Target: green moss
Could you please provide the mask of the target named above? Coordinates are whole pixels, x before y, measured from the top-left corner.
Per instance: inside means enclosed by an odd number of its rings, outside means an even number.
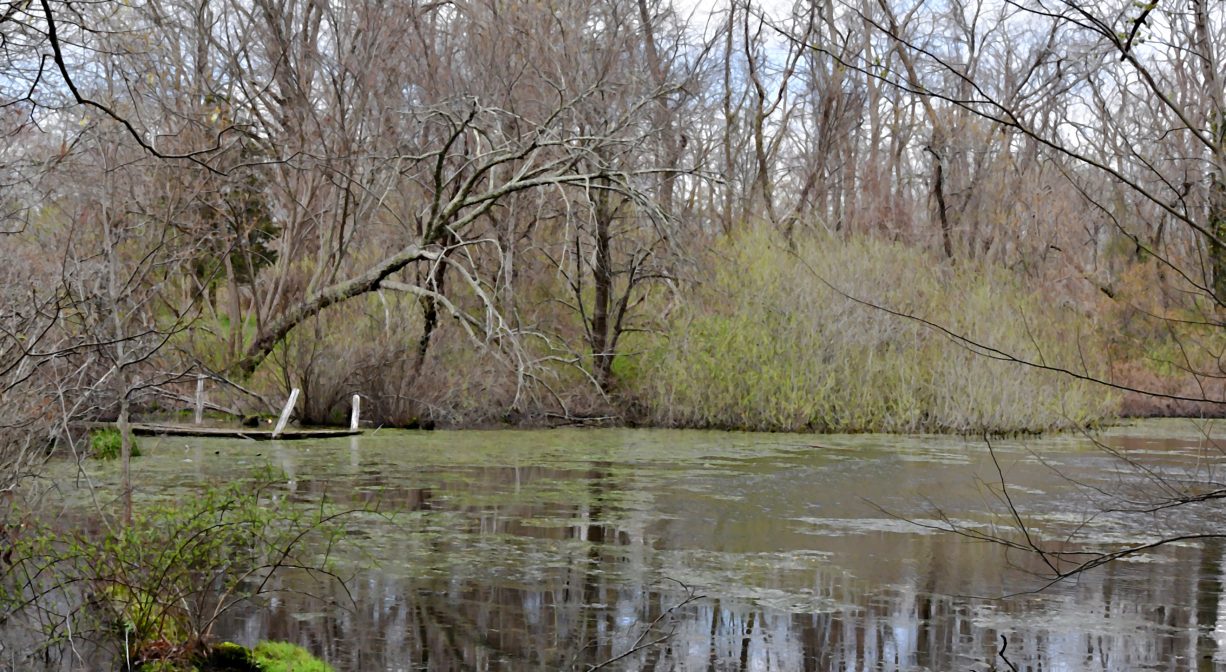
[[[315,657],[303,648],[297,645],[286,642],[265,641],[258,644],[251,652],[251,656],[261,672],[335,672],[331,666]]]
[[[229,642],[223,642],[209,648],[208,655],[192,663],[177,663],[169,661],[157,661],[141,665],[141,672],[334,672],[332,667],[312,655],[302,647],[286,642],[266,641],[260,643],[253,649]]]
[[[253,659],[251,650],[246,647],[230,642],[222,642],[212,647],[207,657],[201,663],[201,669],[205,672],[261,672],[261,669]]]
[[[89,435],[91,455],[98,459],[116,459],[121,455],[122,445],[122,437],[118,429],[112,428],[93,429]],[[133,436],[131,449],[133,458],[141,455],[138,442]]]

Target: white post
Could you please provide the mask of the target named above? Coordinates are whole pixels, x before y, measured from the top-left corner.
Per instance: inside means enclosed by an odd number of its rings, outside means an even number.
[[[205,398],[204,397],[205,375],[199,374],[197,380],[195,403],[195,413],[194,420],[196,425],[203,424],[203,414]]]
[[[357,431],[359,426],[360,416],[360,397],[358,394],[354,394],[352,398],[352,404],[350,428],[351,431]]]
[[[283,410],[272,434],[273,439],[277,437],[283,432],[298,398],[300,391],[298,388],[293,388],[286,405]]]

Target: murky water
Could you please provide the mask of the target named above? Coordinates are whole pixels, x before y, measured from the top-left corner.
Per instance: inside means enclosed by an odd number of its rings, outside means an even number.
[[[1078,436],[994,442],[995,462],[982,440],[937,437],[776,435],[640,430],[381,432],[350,439],[269,444],[186,439],[146,440],[135,470],[142,494],[186,496],[203,484],[239,478],[268,462],[290,474],[288,487],[306,499],[325,493],[338,504],[377,504],[388,516],[351,519],[345,589],[302,575],[284,574],[271,601],[232,613],[219,634],[244,643],[270,637],[300,642],[344,671],[580,669],[610,661],[605,670],[1009,670],[1000,653],[1022,670],[1226,670],[1225,544],[1199,540],[1164,546],[1034,593],[1042,567],[1027,555],[923,526],[945,517],[968,530],[1009,532],[997,464],[1034,538],[1054,541],[1072,534],[1108,549],[1165,535],[1220,532],[1224,518],[1212,503],[1147,513],[1101,512],[1120,493],[1137,506],[1159,486],[1174,491],[1212,483],[1225,458],[1193,423],[1161,421],[1111,431],[1104,442],[1157,471],[1142,478],[1125,462]],[[104,493],[115,480],[113,464],[88,468]]]

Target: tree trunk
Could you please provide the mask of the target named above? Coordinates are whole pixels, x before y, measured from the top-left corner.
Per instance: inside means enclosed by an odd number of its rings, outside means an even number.
[[[438,302],[433,296],[424,296],[419,299],[423,310],[423,326],[413,367],[414,375],[420,375],[423,369],[425,360],[434,333],[438,325]],[[445,293],[446,270],[447,266],[441,259],[432,265],[428,273],[425,288],[440,295]]]
[[[591,323],[593,364],[596,379],[602,389],[606,389],[609,383],[613,353],[609,352],[610,335],[609,330],[609,320],[614,272],[611,265],[610,230],[613,214],[608,203],[608,197],[602,193],[598,200],[596,211],[595,250],[595,258],[593,270],[594,288],[594,304]]]
[[[723,116],[723,180],[723,201],[722,226],[724,235],[731,235],[734,223],[734,190],[733,179],[735,164],[732,133],[736,125],[736,117],[732,105],[733,89],[732,65],[733,57],[733,40],[737,7],[735,2],[730,2],[726,36],[723,69],[723,96],[722,100]]]
[[[131,525],[133,517],[133,492],[130,469],[132,453],[132,435],[129,420],[130,403],[127,393],[126,376],[121,373],[119,377],[123,393],[120,398],[120,406],[117,425],[121,436],[121,483],[125,525]]]
[[[246,348],[243,359],[236,363],[234,369],[247,374],[252,373],[282,338],[300,323],[332,305],[377,289],[384,279],[412,263],[423,260],[438,260],[440,253],[423,249],[415,245],[410,245],[358,276],[323,289],[285,311],[281,316],[268,324],[265,331]]]
[[[668,79],[659,55],[656,43],[653,22],[646,0],[638,0],[638,8],[643,31],[645,51],[650,72],[657,90],[655,94],[656,109],[655,122],[661,135],[665,173],[661,177],[659,203],[664,214],[673,215],[676,174],[673,169],[679,165],[682,146],[677,137],[672,110],[669,106],[668,98],[665,94]]]
[[[931,189],[931,195],[934,201],[942,239],[943,252],[947,259],[953,259],[952,229],[948,215],[948,210],[945,195],[943,157],[930,146],[926,150],[934,156],[933,169],[933,181]]]
[[[1226,101],[1223,97],[1223,84],[1221,80],[1220,64],[1213,40],[1212,24],[1210,20],[1211,4],[1206,0],[1194,0],[1191,4],[1194,23],[1194,35],[1197,59],[1201,64],[1202,84],[1206,93],[1208,128],[1211,137],[1210,159],[1212,172],[1208,200],[1208,224],[1207,229],[1213,238],[1209,243],[1213,295],[1219,314],[1226,313],[1226,244],[1226,184]]]
[[[1216,240],[1210,241],[1210,253],[1213,277],[1213,293],[1219,312],[1226,312],[1226,247],[1219,241],[1226,241],[1226,178],[1219,170],[1210,186],[1209,209],[1209,228]]]
[[[224,258],[224,266],[227,277],[229,300],[229,327],[228,340],[229,356],[232,361],[241,352],[242,342],[242,332],[243,320],[238,282],[235,276],[231,256],[228,252]]]

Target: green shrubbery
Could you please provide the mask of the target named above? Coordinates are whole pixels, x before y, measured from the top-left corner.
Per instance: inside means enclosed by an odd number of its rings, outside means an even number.
[[[333,548],[342,531],[334,522],[339,514],[322,503],[308,508],[293,504],[281,489],[286,478],[267,469],[245,482],[209,489],[190,501],[141,505],[129,523],[110,515],[61,527],[62,521],[27,526],[11,543],[0,577],[0,619],[35,613],[41,632],[31,641],[58,642],[67,636],[90,641],[135,669],[181,670],[210,669],[213,626],[233,606],[271,591],[271,578],[284,567],[306,568],[320,576],[330,576],[328,550]],[[277,672],[288,669],[323,672],[326,668],[283,646],[270,645],[253,649],[250,656],[259,672]]]
[[[651,425],[769,430],[1001,432],[1038,431],[1090,424],[1112,413],[1116,398],[1067,374],[1002,361],[998,353],[977,349],[925,324],[852,301],[822,282],[879,306],[927,320],[976,342],[1025,361],[1107,378],[1105,342],[1089,338],[1095,330],[1084,315],[1051,302],[1023,286],[1014,272],[965,258],[953,265],[919,248],[868,237],[812,236],[790,247],[763,230],[713,242],[713,248],[695,255],[684,281],[636,306],[635,327],[650,324],[656,332],[624,334],[612,365],[613,394],[604,397],[577,367],[592,367],[578,316],[552,298],[568,290],[541,276],[523,280],[516,309],[528,332],[517,355],[536,368],[522,378],[495,354],[498,344],[475,345],[450,318],[441,321],[420,370],[416,360],[423,325],[418,297],[385,291],[331,307],[298,327],[280,344],[248,384],[274,397],[291,385],[302,388],[300,419],[308,423],[344,423],[354,391],[365,395],[364,418],[379,424],[414,426],[422,418],[459,426],[497,422],[506,418],[543,418],[565,405],[568,414],[616,417]],[[507,413],[516,401],[519,413]]]
[[[90,454],[97,459],[113,460],[120,458],[122,447],[122,437],[119,429],[109,428],[91,429],[89,436]],[[133,436],[131,447],[131,456],[136,457],[141,455],[138,443]]]
[[[925,258],[923,251],[875,240],[819,237],[799,242],[794,252],[759,233],[727,242],[706,262],[709,274],[673,315],[666,334],[644,343],[644,361],[620,367],[626,394],[651,424],[795,431],[1038,431],[1092,423],[1110,412],[1112,401],[1102,390],[1061,373],[1047,372],[997,359],[916,320],[901,318],[846,298],[823,283],[823,279],[849,294],[901,313],[921,317],[979,343],[1028,361],[1092,373],[1100,370],[1098,347],[1085,342],[1077,327],[1083,318],[1028,291],[1004,271],[966,262],[953,269]]]

